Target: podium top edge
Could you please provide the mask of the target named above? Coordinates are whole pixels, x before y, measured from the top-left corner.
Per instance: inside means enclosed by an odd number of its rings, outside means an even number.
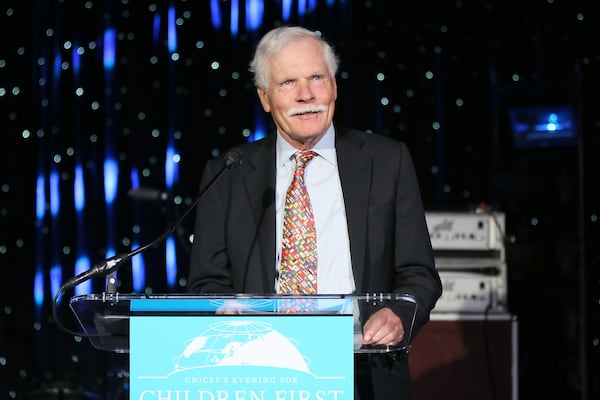
[[[338,294],[298,295],[254,294],[206,294],[172,293],[142,294],[128,293],[130,294],[102,292],[73,296],[70,300],[71,304],[83,301],[116,302],[124,302],[135,300],[167,299],[172,300],[214,300],[218,299],[227,300],[244,300],[267,299],[271,300],[292,299],[311,299],[322,300],[326,299],[339,300],[355,300],[367,302],[398,301],[404,301],[412,303],[416,303],[415,297],[409,294],[389,293]]]

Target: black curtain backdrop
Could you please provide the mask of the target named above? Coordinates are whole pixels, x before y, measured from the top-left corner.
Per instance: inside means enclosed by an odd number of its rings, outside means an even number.
[[[233,145],[269,134],[272,124],[259,105],[246,67],[260,35],[281,24],[300,24],[323,33],[341,57],[336,123],[404,140],[413,153],[427,210],[469,212],[477,209],[505,211],[509,311],[519,318],[519,397],[591,399],[600,398],[600,242],[598,185],[600,130],[597,108],[600,83],[600,57],[597,44],[600,22],[590,0],[461,1],[429,0],[419,2],[326,0],[302,1],[104,1],[4,0],[0,5],[1,52],[0,64],[0,398],[13,399],[82,398],[127,398],[127,355],[98,351],[86,339],[63,332],[52,315],[53,297],[60,283],[111,255],[127,252],[158,237],[180,217],[195,197],[204,163]],[[164,242],[118,270],[118,291],[125,293],[172,293],[184,291],[193,218],[189,218]],[[509,112],[516,107],[564,106],[572,107],[575,141],[543,140],[522,149],[514,137]],[[58,305],[58,316],[67,327],[80,329],[68,307],[69,291]],[[82,292],[102,293],[106,282],[101,278],[86,282]]]

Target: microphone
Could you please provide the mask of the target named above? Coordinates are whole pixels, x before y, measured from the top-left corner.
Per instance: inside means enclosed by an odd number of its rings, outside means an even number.
[[[167,201],[169,197],[168,193],[155,189],[144,187],[137,188],[133,188],[128,190],[128,196],[132,199],[138,201],[165,202]]]
[[[161,235],[157,238],[149,243],[126,253],[110,257],[94,266],[88,270],[67,280],[61,287],[55,297],[55,301],[64,292],[92,278],[100,276],[107,276],[116,272],[121,265],[136,255],[151,247],[153,247],[164,240],[184,221],[187,216],[197,205],[203,197],[227,170],[231,169],[241,164],[243,160],[241,151],[235,148],[225,153],[223,166],[220,170],[204,188],[199,193],[194,201],[174,224]],[[114,287],[114,278],[111,278],[112,282],[109,282],[108,288]],[[106,290],[110,293],[116,291]],[[149,189],[148,193],[153,190]]]
[[[234,148],[229,151],[224,155],[224,159],[225,169],[229,169],[235,167],[239,165],[243,162],[243,159],[241,150]]]

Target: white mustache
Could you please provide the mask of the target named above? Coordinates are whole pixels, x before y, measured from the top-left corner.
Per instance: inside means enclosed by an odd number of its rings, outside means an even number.
[[[288,110],[287,113],[288,116],[292,116],[300,114],[315,112],[325,112],[328,108],[324,105],[310,105],[305,107],[297,108],[293,108]]]

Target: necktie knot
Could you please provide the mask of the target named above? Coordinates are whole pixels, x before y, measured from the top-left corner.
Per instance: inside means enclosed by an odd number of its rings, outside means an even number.
[[[311,150],[308,150],[304,151],[299,151],[293,154],[296,164],[296,170],[303,170],[308,162],[317,155],[317,153]]]

